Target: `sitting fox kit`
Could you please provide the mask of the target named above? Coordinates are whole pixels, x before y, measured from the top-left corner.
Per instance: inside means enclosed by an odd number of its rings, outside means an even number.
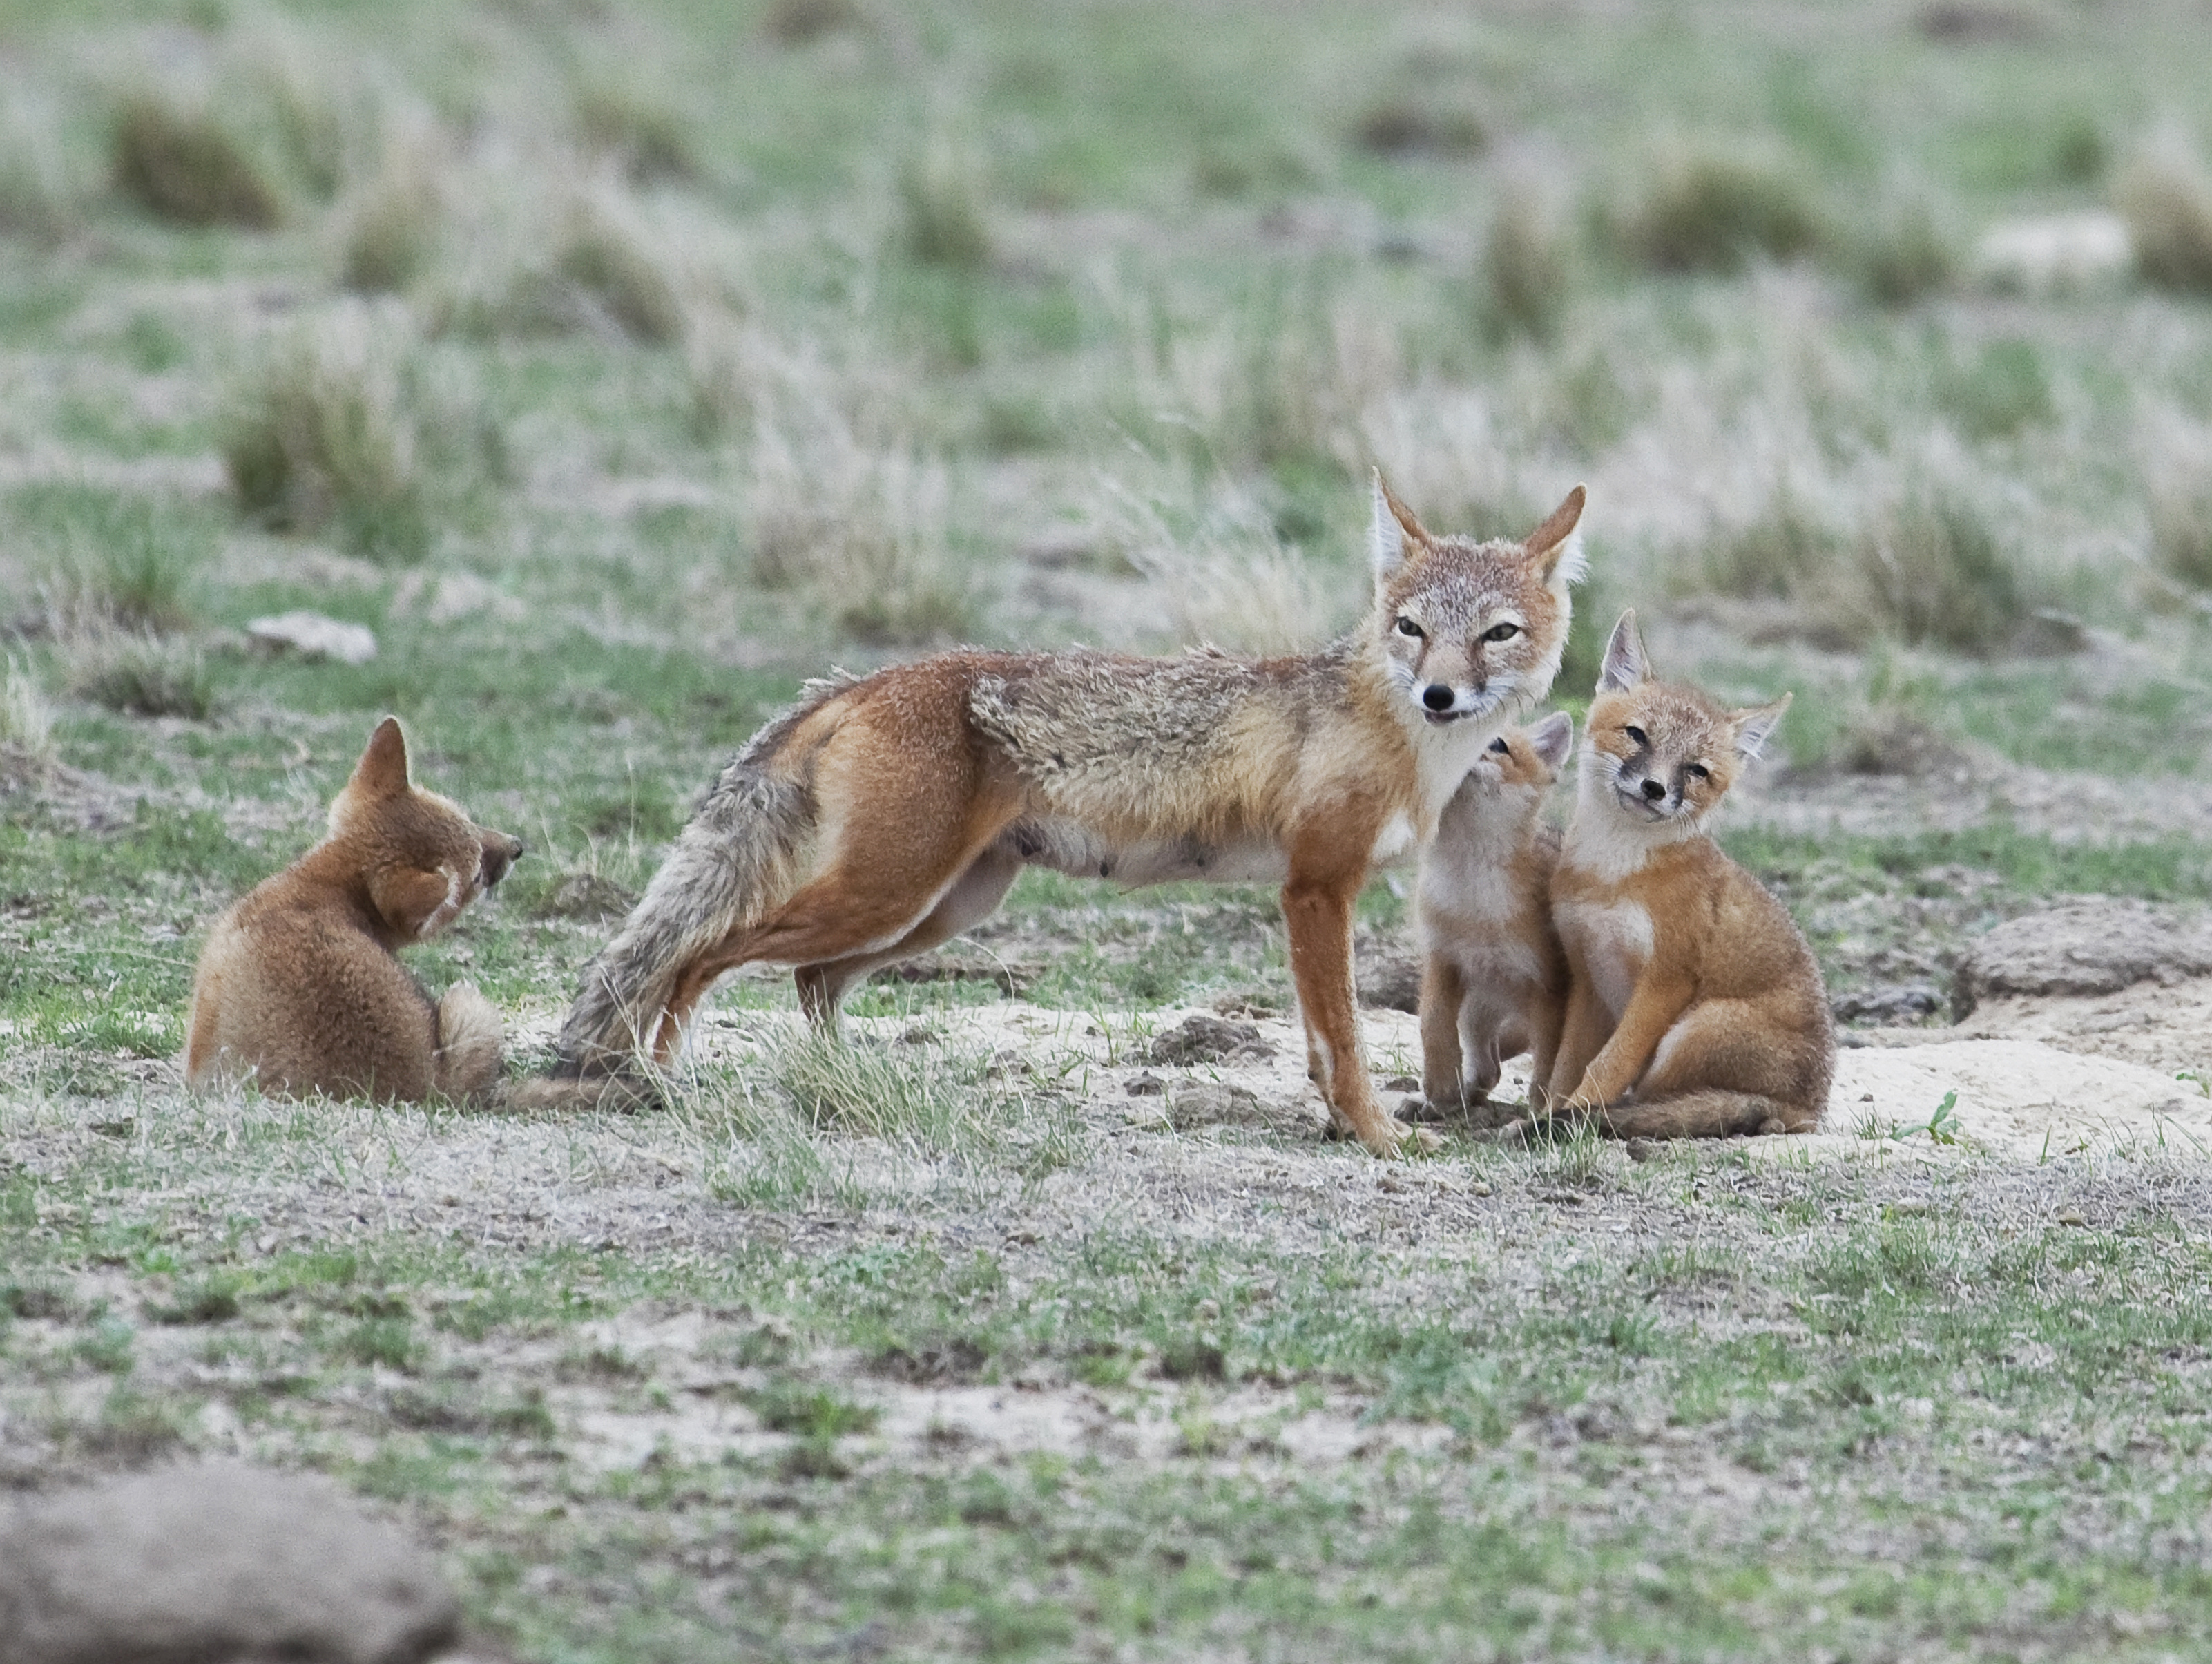
[[[1443,813],[1434,841],[1423,857],[1417,893],[1417,917],[1424,965],[1419,1003],[1424,1097],[1431,1113],[1470,1110],[1487,1100],[1506,1059],[1529,1051],[1538,1087],[1547,1082],[1558,1045],[1568,990],[1567,962],[1553,923],[1549,892],[1560,838],[1542,819],[1543,803],[1572,744],[1572,718],[1557,712],[1530,726],[1494,736]]]
[[[524,849],[520,839],[477,825],[451,802],[410,784],[405,741],[396,718],[379,724],[349,780],[329,809],[328,836],[289,867],[258,886],[217,921],[196,969],[185,1063],[189,1085],[202,1088],[226,1076],[252,1075],[264,1092],[419,1101],[435,1094],[458,1100],[487,1094],[501,1076],[502,1034],[500,1015],[471,984],[456,984],[434,1004],[395,956],[393,949],[436,936],[475,898],[497,882]]]
[[[698,1003],[718,977],[750,961],[793,966],[805,1009],[830,1026],[848,989],[876,968],[937,946],[991,913],[1025,863],[1134,885],[1191,878],[1279,881],[1313,1078],[1338,1129],[1387,1154],[1414,1134],[1382,1108],[1358,1035],[1352,964],[1352,905],[1372,866],[1425,844],[1467,771],[1507,721],[1547,693],[1566,641],[1581,488],[1522,542],[1431,536],[1376,478],[1373,509],[1374,607],[1352,635],[1310,655],[1253,661],[1205,649],[1172,658],[954,651],[853,680],[821,683],[757,734],[721,776],[616,939],[587,968],[562,1030],[556,1077],[520,1093],[523,1103],[598,1102],[592,1085],[670,1058]]]
[[[1553,882],[1553,913],[1570,963],[1571,992],[1548,1094],[1553,1112],[1589,1119],[1620,1137],[1708,1137],[1814,1131],[1826,1103],[1835,1051],[1823,985],[1809,948],[1779,903],[1715,844],[1705,824],[1744,764],[1755,756],[1787,709],[1790,696],[1759,709],[1726,710],[1695,687],[1653,680],[1632,612],[1614,627],[1586,725],[1575,808]]]

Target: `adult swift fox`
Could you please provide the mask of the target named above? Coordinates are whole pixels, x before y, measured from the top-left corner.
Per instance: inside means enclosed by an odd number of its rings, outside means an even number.
[[[524,849],[520,839],[477,825],[447,799],[410,784],[404,737],[394,717],[378,725],[352,775],[329,809],[328,836],[289,867],[258,886],[219,919],[198,962],[184,1062],[189,1085],[201,1087],[226,1074],[252,1074],[265,1092],[362,1095],[407,1101],[487,1094],[500,1077],[502,1032],[499,1014],[470,983],[456,984],[434,1004],[394,955],[393,948],[432,937],[502,876]]]
[[[1674,1137],[1813,1131],[1825,1107],[1833,1066],[1833,1039],[1820,973],[1806,942],[1780,905],[1706,833],[1705,822],[1744,763],[1754,756],[1789,707],[1790,695],[1759,708],[1727,710],[1696,688],[1652,680],[1632,612],[1620,619],[1607,648],[1578,768],[1577,802],[1553,881],[1553,915],[1570,960],[1571,988],[1562,1039],[1548,1085],[1553,1112],[1594,1118],[1605,1130],[1624,1137]]]
[[[1188,878],[1279,881],[1310,1069],[1336,1128],[1387,1154],[1411,1135],[1378,1101],[1357,1033],[1352,961],[1352,904],[1372,866],[1428,840],[1442,808],[1493,733],[1550,689],[1567,637],[1582,488],[1522,542],[1431,536],[1376,476],[1370,539],[1375,605],[1353,633],[1310,655],[1253,661],[1206,649],[1159,660],[1079,650],[1051,655],[957,650],[855,680],[818,682],[754,737],[714,787],[617,936],[586,968],[561,1035],[555,1077],[521,1092],[521,1103],[596,1101],[592,1082],[671,1056],[693,1010],[718,977],[749,961],[793,966],[803,1008],[830,1026],[848,989],[875,968],[934,947],[989,915],[1025,863],[1134,885]]]
[[[1419,1007],[1424,1094],[1430,1112],[1449,1112],[1482,1104],[1500,1077],[1502,1061],[1527,1051],[1532,1055],[1532,1086],[1539,1100],[1556,1054],[1568,989],[1568,965],[1552,919],[1550,888],[1560,844],[1559,832],[1542,820],[1543,802],[1572,743],[1572,717],[1557,712],[1528,727],[1494,736],[1443,813],[1435,839],[1423,856],[1417,893],[1417,913],[1424,962]]]

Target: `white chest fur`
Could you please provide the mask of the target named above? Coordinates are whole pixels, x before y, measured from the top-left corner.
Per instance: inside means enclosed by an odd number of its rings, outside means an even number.
[[[1555,921],[1565,947],[1589,978],[1592,988],[1616,1021],[1625,1009],[1653,950],[1653,926],[1649,914],[1642,905],[1626,901],[1612,903],[1562,902],[1556,910]]]

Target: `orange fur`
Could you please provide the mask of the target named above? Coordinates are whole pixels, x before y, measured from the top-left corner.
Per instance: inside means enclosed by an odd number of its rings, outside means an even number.
[[[1132,884],[1204,877],[1279,881],[1313,1077],[1338,1128],[1385,1154],[1413,1135],[1381,1106],[1358,1039],[1352,972],[1352,905],[1372,866],[1426,842],[1447,800],[1492,732],[1547,692],[1566,638],[1580,488],[1523,543],[1431,537],[1376,479],[1371,542],[1376,604],[1353,635],[1313,655],[1252,661],[1205,649],[1168,660],[1097,654],[948,653],[857,680],[819,684],[732,762],[615,942],[588,967],[562,1032],[557,1078],[525,1089],[529,1103],[592,1102],[641,1057],[665,1063],[714,981],[748,961],[793,966],[805,1009],[826,1025],[849,986],[877,967],[933,947],[993,911],[1024,863]]]
[[[227,1076],[251,1075],[265,1092],[299,1095],[313,1092],[418,1102],[435,1094],[459,1099],[488,1093],[500,1077],[501,1035],[498,1014],[470,984],[457,984],[434,1005],[392,951],[440,932],[523,852],[521,840],[475,824],[453,803],[410,783],[405,742],[396,719],[386,717],[374,731],[354,773],[330,808],[328,836],[289,867],[259,885],[216,921],[196,970],[184,1063],[189,1084],[202,1088]]]
[[[1818,966],[1786,911],[1750,875],[1724,855],[1705,829],[1707,818],[1786,710],[1790,698],[1755,710],[1726,710],[1694,687],[1651,680],[1632,613],[1615,628],[1586,728],[1576,809],[1553,881],[1553,911],[1571,966],[1570,998],[1548,1091],[1555,1112],[1592,1119],[1610,1133],[1658,1137],[1814,1131],[1825,1108],[1833,1064],[1833,1039]]]

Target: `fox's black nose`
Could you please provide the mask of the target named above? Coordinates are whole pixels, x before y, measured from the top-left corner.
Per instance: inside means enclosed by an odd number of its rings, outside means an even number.
[[[1640,789],[1643,795],[1649,801],[1656,802],[1665,797],[1667,791],[1665,785],[1660,781],[1648,777],[1642,782]]]
[[[1422,702],[1429,711],[1442,713],[1455,705],[1456,697],[1453,688],[1443,684],[1430,684],[1423,690]]]

